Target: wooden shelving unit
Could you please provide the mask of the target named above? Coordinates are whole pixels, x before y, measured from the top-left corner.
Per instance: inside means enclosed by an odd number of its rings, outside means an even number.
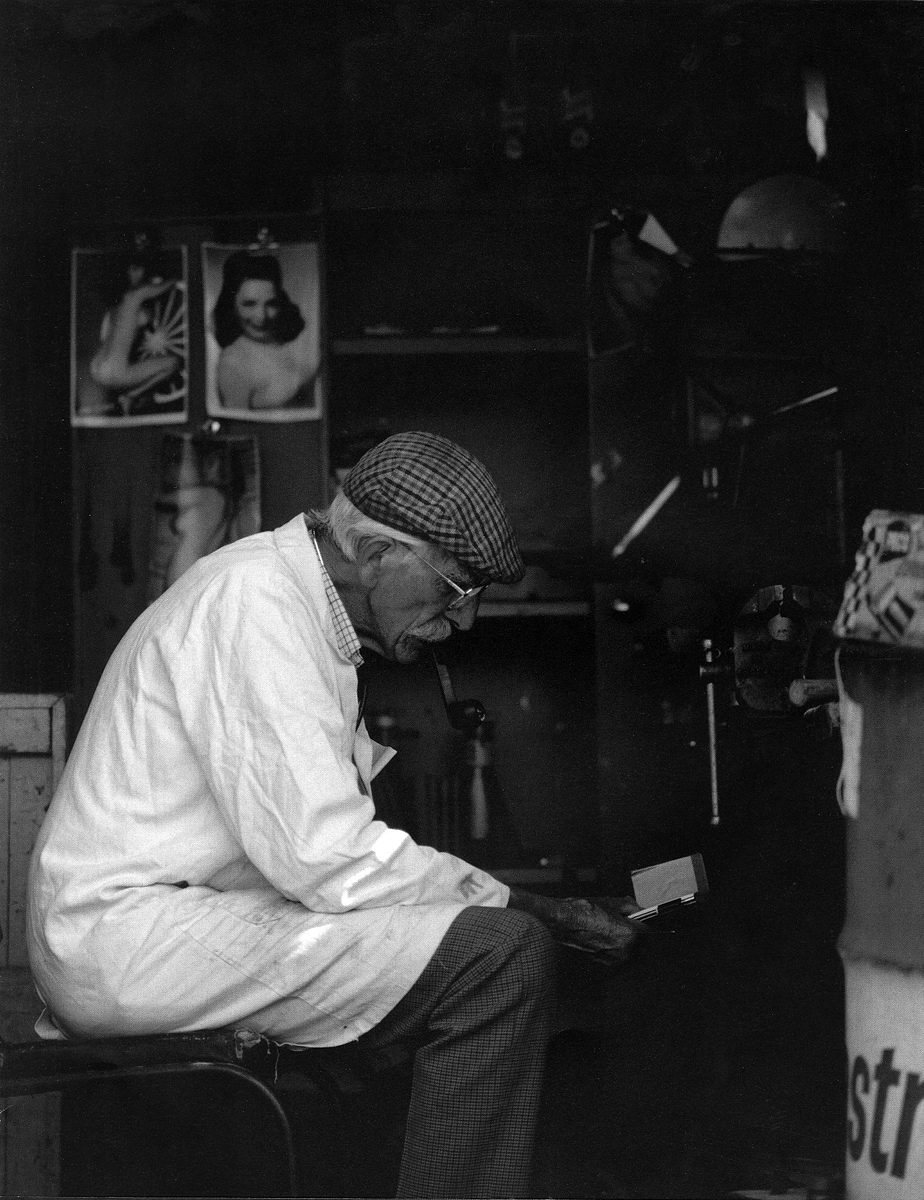
[[[342,443],[409,429],[426,429],[462,443],[485,464],[496,480],[529,563],[531,547],[546,563],[588,541],[590,520],[587,385],[583,306],[586,247],[582,219],[546,211],[492,212],[431,200],[429,206],[356,205],[341,195],[327,222],[327,254],[330,399],[327,428]],[[555,888],[568,874],[541,859],[585,866],[595,863],[598,848],[592,738],[593,617],[587,584],[563,581],[537,568],[510,596],[500,588],[483,598],[475,628],[445,644],[444,653],[460,695],[477,697],[489,712],[495,770],[524,851],[502,867],[516,882]],[[370,683],[370,706],[387,712],[417,736],[398,747],[404,795],[452,769],[462,749],[446,722],[427,664],[418,672],[383,669]]]
[[[484,601],[479,608],[479,619],[490,618],[532,618],[539,617],[565,618],[589,616],[591,612],[591,605],[589,601],[575,600],[524,600],[522,601]]]
[[[581,339],[566,337],[531,337],[498,335],[462,336],[448,335],[413,337],[385,335],[333,340],[332,347],[334,355],[420,355],[453,354],[462,355],[560,353],[579,353],[583,347]]]

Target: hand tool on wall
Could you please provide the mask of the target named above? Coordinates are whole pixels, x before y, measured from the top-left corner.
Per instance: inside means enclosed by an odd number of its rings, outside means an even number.
[[[480,701],[473,699],[457,700],[448,668],[434,654],[433,658],[449,723],[453,728],[462,732],[470,733],[486,720],[486,711]]]
[[[717,671],[714,665],[717,656],[711,639],[707,638],[703,642],[705,657],[705,665],[699,672],[706,682],[710,775],[711,813],[710,824],[717,827],[720,823],[717,760],[717,732],[715,698],[715,682]],[[718,673],[723,673],[720,668]]]
[[[611,557],[616,558],[622,555],[628,547],[643,531],[657,515],[663,506],[675,492],[681,483],[680,475],[674,475],[636,519],[611,552]]]

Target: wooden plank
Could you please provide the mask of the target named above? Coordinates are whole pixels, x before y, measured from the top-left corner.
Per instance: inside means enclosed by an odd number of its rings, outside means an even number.
[[[3,1195],[10,1197],[45,1197],[58,1195],[60,1188],[60,1095],[55,1092],[41,1095],[11,1098],[1,1103],[7,1109],[0,1119],[4,1121],[5,1138],[0,1143],[0,1164],[5,1185]]]
[[[10,897],[9,862],[11,797],[10,790],[11,758],[0,756],[0,969],[9,965]]]
[[[0,1159],[0,1195],[14,1197],[59,1195],[60,1186],[60,1097],[56,1092],[49,1095],[0,1098]],[[41,1003],[35,992],[29,973],[25,968],[0,969],[0,1036],[9,1041],[28,1041],[35,1037],[33,1025],[41,1010]]]
[[[577,600],[514,600],[512,601],[487,601],[480,604],[478,612],[479,619],[486,618],[535,617],[561,617],[590,616],[591,608],[589,601]]]
[[[25,967],[0,968],[0,1038],[7,1042],[29,1041],[36,1040],[34,1024],[41,1013],[43,1006],[33,984],[30,971]]]
[[[0,694],[0,922],[4,936],[0,944],[0,1036],[9,1041],[31,1041],[35,1036],[33,1025],[42,1008],[28,971],[25,932],[26,887],[30,856],[41,824],[64,765],[66,750],[66,712],[64,698],[53,694],[24,695]],[[0,1099],[0,1196],[56,1196],[60,1187],[60,1097],[56,1094]]]
[[[26,965],[25,934],[25,898],[29,858],[41,823],[64,768],[66,756],[66,706],[64,697],[52,694],[0,694],[0,935],[0,966]]]
[[[50,757],[28,756],[16,756],[10,759],[10,793],[11,799],[9,829],[9,901],[8,964],[12,966],[24,966],[28,964],[25,933],[26,890],[30,856],[52,795],[52,762]]]
[[[52,790],[57,788],[64,770],[67,752],[67,705],[64,696],[57,696],[50,707],[51,725]]]
[[[19,706],[0,708],[0,754],[49,754],[51,749],[51,719],[49,706],[35,707]]]
[[[497,335],[454,335],[438,336],[407,337],[371,336],[348,339],[336,339],[333,343],[333,352],[338,355],[417,355],[454,354],[459,355],[494,354],[577,353],[583,351],[585,345],[581,339],[572,337],[516,337]]]

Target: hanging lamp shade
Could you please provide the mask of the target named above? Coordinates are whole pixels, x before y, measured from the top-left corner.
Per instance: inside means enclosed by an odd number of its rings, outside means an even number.
[[[817,180],[794,174],[783,174],[760,180],[741,191],[726,211],[719,230],[717,245],[719,251],[778,250],[838,253],[844,249],[844,203],[835,191]]]

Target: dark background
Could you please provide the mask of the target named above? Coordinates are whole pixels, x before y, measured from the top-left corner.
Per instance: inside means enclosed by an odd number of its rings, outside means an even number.
[[[768,175],[801,170],[829,182],[848,202],[853,295],[870,355],[851,365],[855,435],[850,542],[857,541],[856,517],[870,505],[920,506],[920,482],[915,478],[919,361],[919,234],[921,18],[914,4],[347,3],[330,6],[283,0],[253,6],[212,0],[103,4],[87,0],[7,0],[0,14],[2,320],[0,324],[3,540],[0,591],[0,685],[9,690],[68,690],[72,680],[68,387],[69,249],[83,230],[307,212],[326,196],[331,209],[379,207],[540,211],[570,231],[549,248],[550,261],[565,261],[570,285],[558,331],[579,333],[586,229],[602,205],[629,198],[652,210],[689,254],[711,251],[721,215],[740,187]],[[829,158],[817,167],[805,143],[799,71],[811,59],[826,69],[831,110]],[[589,152],[570,156],[563,147],[555,97],[562,88],[591,88],[595,118]],[[524,156],[515,163],[504,157],[498,115],[501,100],[524,108]],[[473,239],[468,262],[484,262]]]
[[[547,622],[483,621],[458,662],[461,689],[484,691],[495,709],[498,759],[514,811],[531,809],[530,850],[598,855],[596,815],[614,823],[601,848],[653,853],[666,826],[682,844],[703,818],[704,704],[695,655],[665,653],[665,630],[676,625],[729,642],[735,613],[755,589],[777,583],[812,584],[838,602],[865,514],[873,507],[921,508],[921,91],[924,21],[914,3],[616,3],[266,4],[10,0],[0,11],[0,154],[2,522],[0,553],[0,688],[71,693],[75,729],[107,656],[144,602],[146,551],[160,431],[68,430],[70,247],[124,244],[141,227],[190,246],[191,293],[198,291],[198,241],[251,239],[264,224],[279,238],[322,237],[327,294],[329,408],[325,422],[259,430],[265,528],[326,497],[327,437],[427,425],[469,443],[497,475],[530,562],[552,573],[552,596],[582,598],[590,616]],[[666,316],[637,355],[586,360],[588,231],[615,203],[653,212],[694,264],[671,278]],[[800,261],[728,267],[714,255],[722,216],[741,190],[768,176],[799,174],[830,187],[843,201],[844,250],[818,271]],[[835,382],[838,402],[750,443],[736,500],[708,507],[697,482],[702,449],[688,445],[684,389],[688,374],[756,413]],[[364,325],[384,320],[410,331],[493,322],[522,339],[515,354],[370,355],[349,350]],[[431,677],[387,681],[393,717],[423,736],[405,742],[403,760],[417,776],[452,769],[452,749]],[[635,547],[617,584],[596,568],[630,522],[676,469],[685,489]],[[826,75],[829,154],[817,163],[805,140],[802,72],[809,65]],[[590,95],[586,145],[569,144],[562,93]],[[641,624],[617,630],[610,605],[624,582],[643,599]],[[203,421],[201,342],[192,338],[189,428]],[[617,449],[625,461],[613,480],[591,489],[587,470]],[[509,157],[502,114],[516,113],[521,156]],[[100,567],[94,589],[81,572],[89,543]],[[561,796],[581,798],[564,817]]]
[[[649,1195],[687,1167],[664,1152],[664,1128],[679,1158],[692,1151],[729,1186],[770,1178],[798,1150],[838,1163],[843,986],[835,947],[843,909],[843,831],[832,793],[840,756],[836,733],[798,718],[753,718],[718,687],[723,826],[710,830],[700,636],[730,644],[735,615],[757,587],[810,583],[837,604],[870,508],[922,509],[922,291],[924,15],[917,3],[580,3],[237,3],[218,0],[6,0],[0,11],[0,690],[75,693],[78,715],[107,654],[137,610],[144,580],[83,595],[74,569],[87,479],[132,498],[132,520],[144,531],[158,431],[68,429],[70,248],[154,225],[181,241],[249,237],[268,222],[279,237],[319,233],[325,247],[329,338],[347,344],[369,321],[387,319],[413,332],[495,318],[517,337],[560,340],[540,354],[376,357],[344,350],[330,359],[330,417],[319,428],[260,431],[266,527],[326,498],[327,434],[428,424],[474,445],[500,478],[532,564],[550,570],[557,597],[581,598],[587,612],[562,619],[486,620],[452,662],[461,694],[480,693],[497,719],[497,772],[534,855],[548,851],[600,866],[607,884],[643,862],[702,849],[715,887],[706,923],[677,935],[658,974],[629,976],[618,1013],[602,1005],[620,1075],[604,1070],[598,1048],[573,1041],[559,1060],[545,1128],[543,1194]],[[588,230],[615,203],[653,212],[694,263],[675,283],[676,313],[638,360],[586,361]],[[828,184],[844,201],[845,251],[822,271],[793,260],[729,274],[714,255],[721,218],[743,187],[788,172]],[[696,488],[700,460],[685,438],[684,372],[689,367],[740,401],[792,399],[832,380],[840,388],[836,407],[750,447],[740,504],[709,506]],[[420,777],[456,768],[433,678],[382,670],[377,681],[400,724],[414,726],[401,760]],[[675,468],[685,476],[682,496],[648,532],[620,578],[603,570],[592,545],[611,546]],[[812,64],[826,74],[829,154],[820,164],[806,145],[800,71]],[[592,94],[588,145],[571,147],[558,105],[562,90]],[[587,465],[617,445],[626,454],[626,488],[589,488]],[[619,1190],[615,1128],[642,1157],[634,1190]],[[500,113],[519,110],[523,155],[508,157]],[[614,622],[612,603],[628,587],[639,604],[630,623]],[[192,378],[191,428],[205,416]],[[694,639],[679,652],[666,633],[678,628]],[[583,1094],[596,1069],[593,1112]],[[587,1157],[576,1184],[575,1146]]]

